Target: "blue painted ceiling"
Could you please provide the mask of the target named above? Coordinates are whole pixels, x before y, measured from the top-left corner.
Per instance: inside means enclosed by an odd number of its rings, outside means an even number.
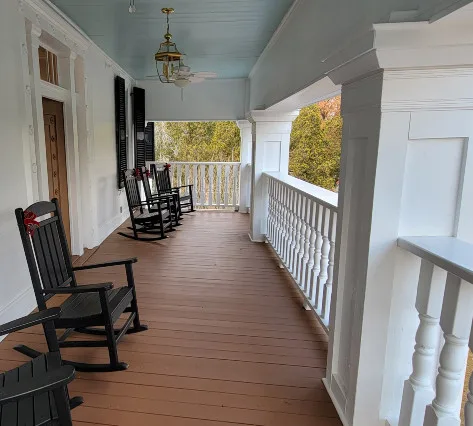
[[[186,54],[186,61],[193,71],[212,71],[217,73],[219,78],[236,78],[247,77],[258,58],[294,0],[135,0],[136,14],[128,13],[129,0],[52,0],[52,2],[81,27],[94,42],[136,79],[156,73],[154,56],[166,30],[165,17],[161,12],[162,7],[173,7],[177,11],[170,16],[170,31],[180,51]]]

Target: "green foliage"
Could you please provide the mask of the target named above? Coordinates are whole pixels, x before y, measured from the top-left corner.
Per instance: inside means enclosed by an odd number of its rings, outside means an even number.
[[[175,122],[155,123],[156,137],[156,157],[158,161],[211,162],[218,162],[239,161],[240,157],[240,134],[239,129],[235,122],[225,121],[220,121],[216,122]]]
[[[316,185],[330,190],[334,190],[339,177],[342,130],[342,119],[340,113],[340,97],[322,102],[301,109],[299,117],[294,121],[291,136],[289,174],[293,176]]]

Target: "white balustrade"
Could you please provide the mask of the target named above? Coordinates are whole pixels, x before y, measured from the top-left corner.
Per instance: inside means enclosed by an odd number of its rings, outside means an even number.
[[[399,239],[398,245],[414,254],[422,259],[417,290],[416,308],[419,315],[419,322],[412,361],[412,375],[405,381],[399,420],[399,426],[457,426],[461,424],[459,406],[465,380],[465,371],[468,353],[468,345],[473,348],[472,328],[473,312],[473,245],[452,237],[407,237]],[[465,409],[465,426],[473,426],[473,376],[469,381],[469,391]],[[439,358],[437,354],[441,344],[439,337],[440,328],[443,333],[444,342]],[[435,384],[431,375],[438,365]]]
[[[331,192],[295,178],[286,176],[282,177],[276,174],[265,173],[265,177],[268,181],[268,198],[267,241],[273,248],[281,262],[291,274],[301,293],[306,301],[306,305],[314,311],[324,326],[328,329],[332,290],[337,212],[337,194]]]
[[[240,163],[234,162],[170,162],[171,167],[170,171],[173,186],[177,186],[190,184],[194,184],[194,199],[195,207],[199,209],[227,209],[238,210],[239,206],[240,190]]]

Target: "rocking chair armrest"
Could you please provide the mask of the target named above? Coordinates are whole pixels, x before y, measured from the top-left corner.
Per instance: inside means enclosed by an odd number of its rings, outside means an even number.
[[[73,271],[87,270],[92,269],[122,265],[132,264],[137,262],[138,260],[136,257],[132,258],[114,261],[106,262],[95,264],[85,265],[73,267]]]
[[[178,190],[182,188],[193,188],[194,185],[192,184],[188,184],[190,185],[183,185],[171,188],[174,190]]]
[[[114,284],[110,282],[95,284],[84,285],[80,285],[73,287],[67,287],[51,289],[44,289],[41,291],[45,294],[75,294],[95,292],[112,290]]]
[[[4,324],[0,326],[0,336],[28,328],[49,321],[56,319],[60,316],[61,311],[59,307],[55,307],[37,312],[20,318]]]
[[[149,204],[150,203],[161,201],[164,201],[168,199],[172,199],[174,196],[174,194],[168,194],[164,193],[166,194],[159,194],[161,195],[156,194],[151,196],[148,200]]]
[[[14,384],[0,389],[0,405],[21,400],[25,398],[34,396],[34,395],[47,392],[65,386],[73,380],[75,376],[75,369],[71,366],[63,366],[59,368],[46,372],[38,377],[34,377],[27,381],[18,382]]]

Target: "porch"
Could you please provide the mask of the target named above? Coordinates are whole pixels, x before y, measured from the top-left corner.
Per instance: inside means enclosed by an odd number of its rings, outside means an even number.
[[[74,425],[186,425],[260,425],[283,426],[294,424],[303,426],[340,425],[336,412],[321,380],[325,375],[328,336],[311,312],[301,309],[302,302],[288,274],[278,267],[278,261],[267,244],[252,244],[248,238],[249,216],[235,213],[201,211],[186,216],[178,230],[160,243],[143,243],[124,239],[114,232],[96,249],[77,259],[75,263],[90,263],[137,256],[139,260],[134,270],[142,319],[151,329],[146,333],[126,336],[120,344],[120,358],[131,365],[127,371],[115,373],[77,373],[77,378],[70,386],[71,395],[83,395],[87,403],[73,411]],[[36,348],[45,349],[42,328],[36,327],[33,331],[11,334],[0,346],[0,371],[18,365],[26,359],[11,348],[18,343],[28,343]],[[107,359],[106,349],[97,348],[63,349],[63,357],[89,361]],[[111,272],[85,271],[78,275],[80,283],[114,281],[123,282],[123,271],[119,268]]]

